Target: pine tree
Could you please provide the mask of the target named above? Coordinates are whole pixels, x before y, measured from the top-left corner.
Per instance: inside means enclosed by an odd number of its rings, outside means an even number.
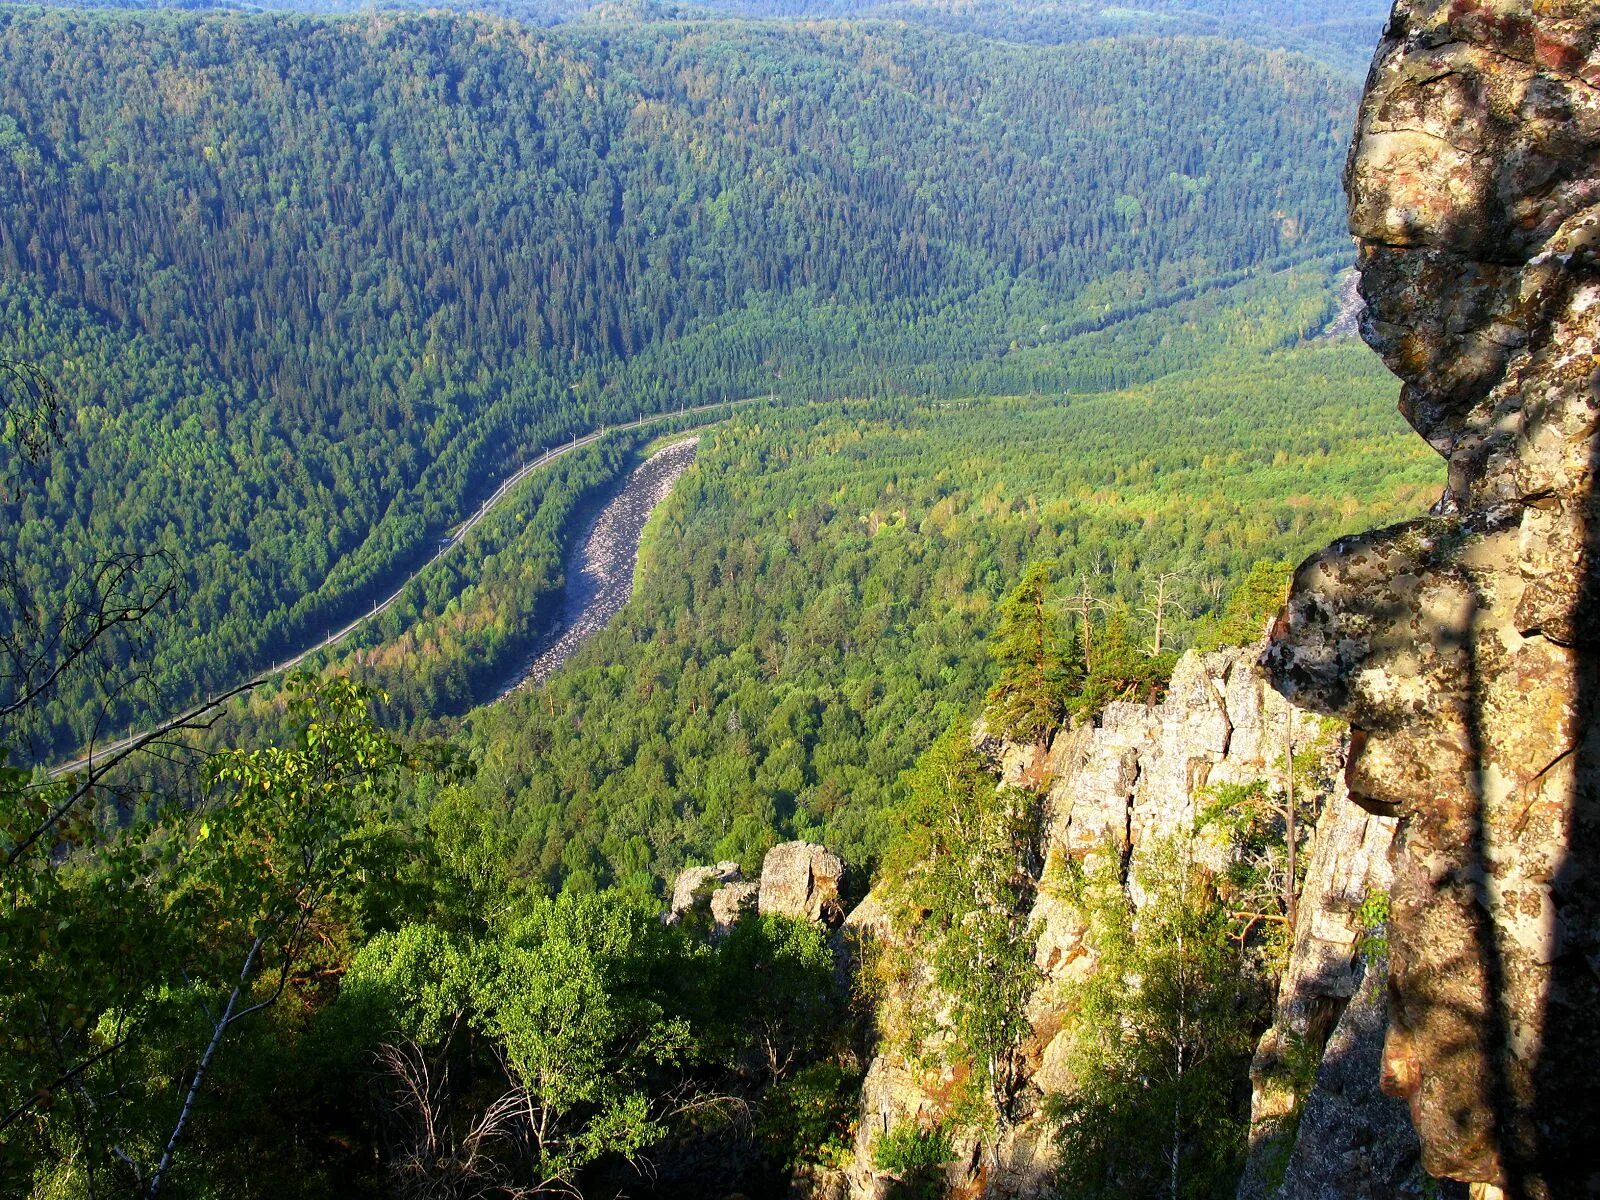
[[[1014,740],[1040,744],[1063,723],[1068,697],[1082,677],[1082,670],[1060,635],[1057,621],[1050,609],[1050,562],[1031,564],[1019,585],[1002,601],[999,624],[991,643],[991,654],[1000,669],[999,678],[987,694],[987,711],[994,731]]]
[[[1041,808],[1036,792],[1001,785],[973,746],[968,727],[958,722],[934,743],[906,777],[907,793],[897,814],[903,831],[885,859],[886,895],[897,926],[919,943],[919,956],[930,965],[933,990],[912,1002],[931,1007],[920,1014],[949,1028],[956,1059],[964,1061],[972,1081],[983,1088],[998,1128],[1011,1122],[1022,1079],[1022,1048],[1031,1030],[1025,1006],[1040,978],[1033,956],[1039,931],[1032,919],[1040,860]]]

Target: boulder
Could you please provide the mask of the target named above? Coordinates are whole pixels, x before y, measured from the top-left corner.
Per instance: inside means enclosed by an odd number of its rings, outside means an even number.
[[[687,868],[680,872],[674,883],[669,910],[664,919],[669,925],[677,923],[696,910],[711,911],[714,893],[724,886],[741,881],[742,873],[738,863],[724,860],[713,866],[697,866]]]
[[[1384,1095],[1377,1084],[1387,1023],[1385,990],[1386,964],[1380,957],[1370,964],[1333,1030],[1299,1121],[1297,1135],[1284,1168],[1281,1187],[1274,1194],[1278,1200],[1400,1200],[1440,1194],[1420,1168],[1421,1149],[1404,1104]]]
[[[740,881],[726,884],[711,893],[709,908],[715,931],[719,935],[727,932],[742,915],[755,909],[760,884]]]
[[[841,859],[820,845],[799,840],[774,846],[764,858],[758,896],[758,908],[761,915],[773,914],[837,925],[843,921],[845,913],[842,891],[846,867]]]

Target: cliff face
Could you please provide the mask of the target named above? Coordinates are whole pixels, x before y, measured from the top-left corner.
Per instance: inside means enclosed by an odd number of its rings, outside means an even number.
[[[1600,7],[1591,0],[1398,0],[1368,82],[1347,174],[1352,229],[1359,242],[1365,337],[1404,382],[1401,411],[1448,462],[1448,492],[1431,519],[1338,542],[1302,566],[1264,662],[1276,688],[1299,705],[1347,719],[1355,730],[1348,788],[1363,809],[1397,819],[1384,1088],[1409,1103],[1430,1173],[1474,1182],[1480,1195],[1576,1196],[1600,1193],[1595,1137],[1600,1110],[1600,724],[1600,579],[1593,475],[1600,406]]]
[[[1341,1196],[1399,1196],[1414,1177],[1418,1153],[1402,1108],[1378,1094],[1375,1071],[1362,1074],[1351,1055],[1376,1060],[1383,1027],[1382,992],[1368,997],[1360,1021],[1345,1019],[1350,1001],[1364,987],[1362,901],[1389,886],[1387,858],[1395,822],[1348,805],[1341,780],[1344,741],[1317,718],[1295,710],[1269,689],[1254,664],[1260,649],[1187,655],[1177,667],[1168,696],[1159,705],[1113,704],[1095,725],[1061,734],[1041,764],[1031,751],[993,745],[1003,776],[1013,782],[1047,780],[1042,883],[1032,917],[1038,933],[1034,956],[1043,977],[1027,1008],[1031,1026],[1023,1114],[990,1159],[972,1140],[957,1145],[959,1161],[950,1171],[951,1196],[1049,1196],[1053,1146],[1039,1108],[1045,1095],[1072,1090],[1067,1019],[1074,987],[1096,963],[1080,914],[1051,883],[1065,863],[1114,853],[1136,905],[1140,868],[1165,834],[1192,829],[1211,788],[1278,777],[1290,731],[1298,753],[1317,745],[1323,750],[1318,802],[1322,812],[1310,853],[1299,924],[1273,1023],[1254,1064],[1253,1194],[1267,1196],[1293,1167],[1294,1127],[1306,1089],[1288,1079],[1290,1050],[1315,1057],[1329,1036],[1349,1042],[1338,1058],[1354,1076],[1336,1097],[1346,1106],[1331,1120],[1362,1148],[1352,1155],[1316,1154],[1312,1170]],[[890,1195],[888,1178],[873,1169],[873,1145],[884,1133],[908,1121],[925,1125],[944,1118],[958,1081],[951,1071],[920,1065],[891,1039],[880,1045],[865,1081],[849,1194],[861,1200]],[[871,895],[845,922],[857,938],[893,937],[881,906]],[[1227,864],[1225,848],[1201,843],[1200,852],[1218,872]],[[1359,1190],[1366,1179],[1382,1180],[1375,1191]]]

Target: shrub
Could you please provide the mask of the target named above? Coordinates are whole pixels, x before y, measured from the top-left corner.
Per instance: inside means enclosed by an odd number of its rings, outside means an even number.
[[[756,1131],[769,1150],[789,1168],[800,1166],[844,1167],[849,1161],[856,1127],[855,1116],[861,1081],[860,1076],[829,1061],[807,1066],[768,1090],[764,1113]]]
[[[948,1135],[940,1125],[925,1127],[912,1122],[905,1122],[895,1126],[878,1139],[873,1148],[873,1163],[875,1167],[896,1177],[902,1186],[893,1193],[911,1200],[930,1200],[938,1194],[939,1177],[943,1167],[954,1159],[954,1149]]]

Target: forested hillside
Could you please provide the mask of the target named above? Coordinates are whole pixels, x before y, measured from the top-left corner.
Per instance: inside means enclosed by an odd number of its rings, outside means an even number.
[[[1392,414],[1388,377],[1357,348],[1333,346],[1269,355],[1230,368],[1219,361],[1130,391],[1090,397],[915,405],[885,402],[742,419],[702,440],[699,460],[661,513],[632,606],[546,686],[477,713],[465,739],[480,770],[469,796],[474,827],[493,831],[494,857],[532,888],[618,885],[649,892],[686,862],[736,859],[752,867],[772,842],[798,836],[822,841],[860,867],[883,850],[883,815],[904,770],[955,719],[973,714],[991,678],[986,639],[997,628],[997,605],[1033,562],[1047,561],[1062,618],[1087,594],[1087,616],[1147,661],[1163,575],[1166,651],[1200,641],[1257,559],[1293,559],[1361,518],[1414,514],[1434,498],[1438,464]]]
[[[344,643],[312,657],[308,669],[352,673],[387,696],[381,710],[388,721],[416,731],[440,728],[436,718],[452,717],[499,694],[502,683],[544,633],[562,584],[561,548],[580,525],[584,504],[620,476],[631,455],[655,430],[618,429],[593,446],[528,481],[496,514],[466,537],[459,552],[423,570],[388,611],[366,624]],[[1319,263],[1225,287],[1081,334],[1066,345],[1018,346],[1001,365],[975,361],[968,370],[997,393],[1101,392],[1180,370],[1196,377],[1215,370],[1235,378],[1241,364],[1303,340],[1307,330],[1320,329],[1330,316],[1329,273]],[[249,726],[281,738],[279,693],[270,687],[251,699]],[[859,379],[869,393],[871,381],[863,369]],[[1277,434],[1262,430],[1264,446]]]
[[[682,6],[740,15],[784,18],[867,17],[903,20],[945,30],[1025,42],[1051,44],[1138,33],[1218,35],[1313,54],[1344,70],[1363,70],[1390,6],[1386,0],[1169,0],[1138,0],[1113,6],[1093,0],[809,0],[700,0]]]
[[[1307,270],[1083,337],[1081,365],[1146,348],[1156,364],[1188,356],[1192,368],[1112,393],[986,399],[886,398],[747,410],[702,437],[699,460],[654,520],[633,605],[548,684],[477,712],[448,745],[404,741],[372,720],[381,703],[338,675],[348,668],[385,686],[431,680],[435,696],[400,695],[401,716],[416,715],[494,648],[500,612],[537,603],[550,582],[552,535],[584,481],[613,474],[629,433],[570,457],[467,540],[488,562],[475,579],[450,564],[424,576],[395,615],[396,637],[270,695],[213,734],[265,748],[213,754],[196,780],[170,769],[53,780],[0,765],[0,847],[9,847],[0,1000],[33,1018],[0,1034],[1,1182],[21,1195],[401,1196],[461,1185],[484,1195],[708,1195],[785,1196],[794,1172],[849,1160],[861,1047],[826,929],[786,915],[751,916],[712,942],[697,923],[662,924],[663,884],[684,862],[730,856],[750,870],[777,839],[823,837],[867,881],[908,814],[997,793],[978,773],[969,794],[925,790],[929,773],[907,771],[932,746],[971,745],[965,729],[994,680],[1018,586],[1041,583],[1052,622],[1094,657],[1071,701],[1086,716],[1108,678],[1119,695],[1158,696],[1175,647],[1251,637],[1276,599],[1289,558],[1357,521],[1414,514],[1437,494],[1439,461],[1393,413],[1388,376],[1350,344],[1277,345],[1293,337],[1322,273]],[[931,1169],[949,1144],[927,1145],[879,1165]],[[1255,1008],[1227,1008],[1234,1064]],[[1027,972],[1002,977],[949,960],[946,970],[1010,987]],[[1206,1131],[1205,1150],[1238,1139],[1231,1124]]]
[[[866,19],[904,21],[943,30],[1021,42],[1055,44],[1131,34],[1222,36],[1311,54],[1345,71],[1363,71],[1390,5],[1384,0],[1292,0],[1277,4],[1253,0],[1144,0],[1114,7],[1091,0],[984,0],[957,3],[950,0],[491,0],[427,5],[418,0],[385,0],[377,6],[352,0],[266,0],[250,7],[318,13],[439,8],[504,15],[528,23],[548,25],[587,20],[677,20],[707,17],[776,20]],[[224,0],[83,0],[65,7],[220,9],[243,7]]]
[[[1380,364],[1328,330],[1351,256],[1336,183],[1375,0],[975,0],[490,0],[473,11],[385,12],[345,0],[267,0],[268,12],[130,2],[0,9],[0,1195],[138,1199],[835,1196],[848,1163],[926,1200],[956,1149],[988,1188],[1022,1075],[1039,966],[1031,897],[1059,887],[1096,943],[1050,1000],[1076,1028],[1072,1087],[1040,1085],[1041,1136],[1069,1149],[1062,1195],[1223,1196],[1239,1170],[1246,1064],[1295,919],[1301,746],[1284,743],[1285,833],[1238,817],[1237,868],[1206,882],[1172,856],[1129,859],[1134,816],[1125,795],[1103,904],[1071,863],[1046,880],[1038,756],[1003,790],[974,744],[974,717],[1019,760],[1065,733],[1185,690],[1178,651],[1252,640],[1281,601],[1291,561],[1351,527],[1417,514],[1438,494],[1438,457],[1405,429]],[[646,524],[633,600],[551,677],[487,704],[548,629],[578,530],[655,438],[699,421],[696,457]],[[268,668],[356,617],[360,628],[273,678],[145,738],[115,739]],[[895,1119],[867,1063],[901,1048],[939,1097]],[[1182,987],[1173,1056],[1152,998],[1179,959],[1206,967],[1200,991]],[[631,563],[635,535],[604,523],[610,564]],[[1161,900],[1133,922],[1122,878]],[[594,431],[522,477],[540,450]],[[1235,801],[1270,798],[1252,774]]]
[[[367,605],[517,462],[572,431],[639,412],[736,393],[966,392],[1063,385],[1049,347],[1262,265],[1339,247],[1333,190],[1349,86],[1307,62],[1213,40],[1141,39],[1054,48],[1017,47],[897,27],[583,24],[555,34],[474,19],[109,15],[0,11],[0,352],[38,364],[61,389],[64,441],[45,483],[5,509],[2,546],[40,607],[55,604],[93,557],[118,548],[168,553],[183,597],[144,624],[153,700],[67,692],[48,714],[40,745],[62,749],[155,703],[177,705],[266,664]]]

